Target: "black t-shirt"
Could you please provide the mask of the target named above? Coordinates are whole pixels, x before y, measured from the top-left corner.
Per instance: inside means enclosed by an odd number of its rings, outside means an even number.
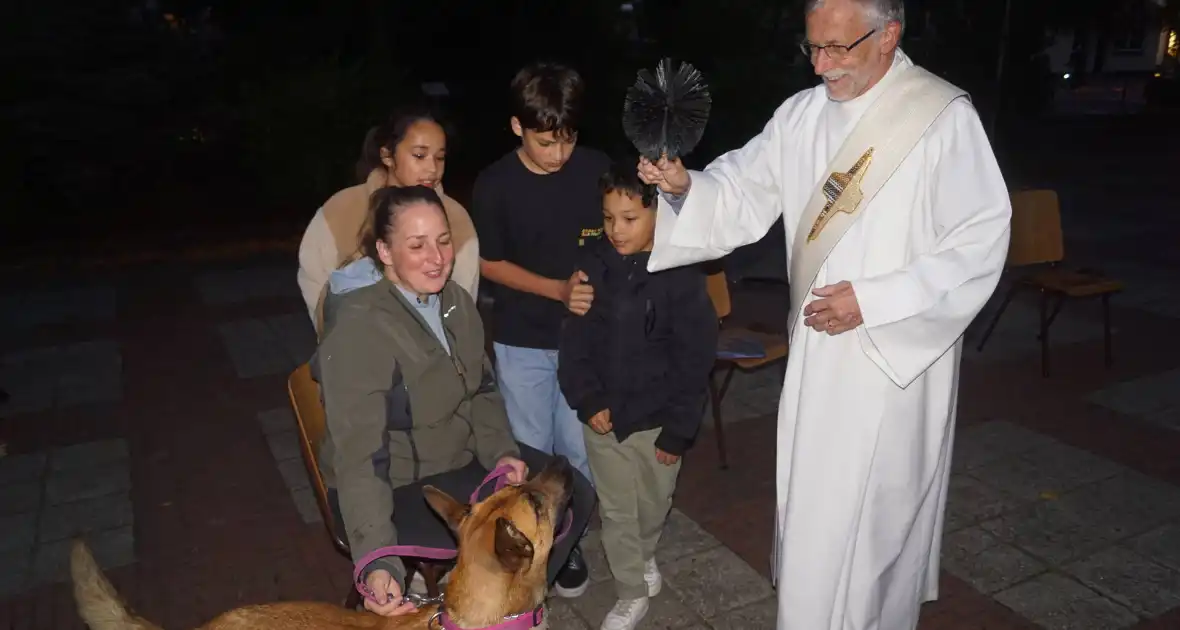
[[[598,236],[603,228],[602,201],[598,186],[599,177],[608,170],[610,161],[604,152],[577,146],[563,168],[556,173],[541,175],[528,170],[513,150],[483,170],[475,182],[472,201],[472,212],[478,235],[481,259],[492,261],[508,261],[545,278],[568,279],[576,269],[579,251],[586,239]],[[494,341],[510,346],[556,350],[559,346],[560,326],[566,310],[561,302],[489,282],[494,298]]]

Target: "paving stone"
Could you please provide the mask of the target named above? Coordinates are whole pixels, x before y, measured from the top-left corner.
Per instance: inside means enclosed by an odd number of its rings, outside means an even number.
[[[573,606],[565,600],[557,597],[550,597],[545,604],[545,614],[546,624],[549,630],[591,630],[590,626],[579,616]]]
[[[46,504],[54,505],[117,494],[126,493],[130,488],[131,484],[129,472],[124,462],[93,469],[71,470],[53,474],[46,480]]]
[[[50,452],[50,471],[59,471],[98,467],[128,459],[129,451],[126,440],[120,438],[84,443],[56,449]]]
[[[122,396],[122,361],[118,343],[110,340],[97,340],[74,344],[31,349],[9,354],[0,358],[0,378],[12,398],[4,405],[0,405],[0,414],[7,415],[47,411],[55,406],[60,407],[100,403],[118,402]]]
[[[1131,626],[1138,622],[1138,617],[1129,610],[1071,579],[1054,573],[1048,573],[999,593],[994,597],[1002,604],[1049,630],[1115,630]]]
[[[666,588],[661,594],[650,600],[650,609],[641,623],[637,626],[637,630],[662,630],[683,629],[703,624],[701,618],[673,593]],[[612,581],[591,585],[583,595],[570,601],[571,605],[584,620],[593,628],[597,628],[618,599]]]
[[[950,479],[944,527],[945,531],[952,532],[995,517],[1018,507],[1024,503],[971,477],[959,474],[953,474]]]
[[[1118,539],[1141,534],[1169,520],[1180,517],[1180,488],[1133,471],[1128,471],[1117,476],[1084,487],[1061,497],[1058,504],[1077,518],[1108,529]]]
[[[1124,543],[1141,555],[1176,570],[1180,571],[1180,524],[1172,523],[1153,530]]]
[[[47,457],[43,452],[33,453],[9,456],[0,458],[0,486],[20,482],[40,479],[45,469]]]
[[[1086,398],[1091,402],[1125,415],[1135,417],[1157,425],[1180,431],[1180,369],[1174,369],[1166,372],[1144,376],[1139,378],[1119,383],[1092,393]]]
[[[580,543],[581,549],[588,568],[589,577],[591,584],[612,580],[612,576],[601,538],[601,529],[597,529],[586,532]]]
[[[32,512],[6,516],[0,516],[0,552],[5,552],[32,548],[35,542],[37,514]]]
[[[282,432],[296,430],[297,424],[293,413],[290,407],[282,407],[258,413],[258,419],[261,427],[265,435],[269,435]]]
[[[300,435],[293,429],[288,431],[272,433],[267,436],[268,445],[272,455],[276,461],[280,462],[293,459],[299,459],[302,466],[302,456],[300,444]]]
[[[1117,475],[1125,469],[1109,460],[1076,448],[1058,442],[1054,442],[1019,455],[1004,458],[972,470],[968,474],[1018,500],[1028,501],[1047,496],[1060,495],[1086,484]]]
[[[1114,547],[1062,568],[1094,590],[1146,617],[1154,617],[1180,605],[1180,572],[1149,560],[1125,548]]]
[[[27,329],[45,325],[90,321],[109,321],[116,318],[116,289],[109,286],[87,286],[55,290],[41,291],[0,296],[0,327],[8,331]]]
[[[952,464],[953,470],[957,472],[968,471],[1003,458],[1020,454],[1055,442],[1049,437],[1009,422],[997,420],[961,428],[956,432]]]
[[[0,515],[13,515],[28,512],[35,512],[40,506],[42,491],[42,484],[38,481],[28,481],[6,485],[0,485]]]
[[[268,318],[267,322],[294,365],[298,366],[308,361],[315,352],[317,345],[315,330],[306,312],[300,312]]]
[[[94,533],[84,537],[100,567],[107,570],[135,563],[133,527],[126,526],[117,529]],[[68,577],[68,561],[72,540],[66,539],[38,547],[34,556],[32,582],[36,584],[42,584],[65,581]]]
[[[291,490],[292,499],[303,522],[308,524],[317,523],[322,523],[323,520],[313,488],[307,487],[298,489]]]
[[[311,487],[310,479],[307,471],[306,466],[301,458],[297,459],[290,459],[279,462],[278,468],[286,486],[289,490],[294,491]]]
[[[773,592],[768,581],[726,547],[717,547],[710,550],[684,557],[674,562],[660,565],[667,586],[671,586],[686,605],[693,609],[707,621],[724,613],[769,597]]]
[[[27,588],[30,577],[32,554],[32,548],[21,548],[8,551],[0,551],[0,601],[23,592]]]
[[[942,568],[969,583],[982,593],[994,593],[1047,570],[1044,564],[977,527],[971,527],[945,536],[942,545]]]
[[[656,556],[658,562],[663,563],[674,561],[686,556],[718,547],[720,542],[677,508],[673,508],[666,519],[665,526],[657,547]]]
[[[132,502],[128,494],[105,496],[49,507],[42,513],[39,525],[38,542],[42,544],[96,531],[106,530],[132,524],[133,518]]]
[[[252,318],[243,320],[227,322],[218,326],[218,330],[239,378],[247,379],[262,376],[286,373],[293,370],[295,365],[263,319]]]
[[[710,627],[716,630],[775,630],[777,617],[777,601],[776,596],[771,597],[725,613],[710,621]]]
[[[299,297],[300,293],[296,279],[296,268],[276,265],[269,265],[238,269],[204,273],[196,278],[195,283],[205,305],[223,305],[240,303],[255,299],[291,297]]]
[[[1087,556],[1116,542],[1125,536],[1124,532],[1091,520],[1057,501],[1040,501],[982,523],[980,527],[1008,543],[1038,558],[1057,566],[1078,558]]]

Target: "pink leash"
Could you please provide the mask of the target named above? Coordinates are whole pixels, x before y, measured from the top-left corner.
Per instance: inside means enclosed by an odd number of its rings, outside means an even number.
[[[378,548],[362,557],[354,566],[354,582],[358,592],[365,598],[377,602],[376,596],[361,579],[365,567],[377,559],[388,557],[412,557],[436,560],[454,560],[458,554],[457,550],[435,548],[412,545],[396,545]],[[533,628],[542,621],[541,607],[533,611],[511,618],[487,630],[509,630],[515,628]],[[512,471],[511,466],[501,465],[489,473],[471,495],[469,501],[472,505],[478,502],[480,491],[491,481],[496,480],[493,493],[498,491],[507,485],[507,474]],[[564,526],[555,539],[555,543],[560,542],[570,531],[573,519],[572,508],[567,508]],[[448,630],[457,630],[443,611],[439,618],[441,625]]]

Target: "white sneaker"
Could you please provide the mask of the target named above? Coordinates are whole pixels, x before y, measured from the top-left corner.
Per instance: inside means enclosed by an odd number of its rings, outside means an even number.
[[[649,601],[646,596],[638,599],[618,600],[612,609],[606,616],[600,627],[600,630],[634,630],[647,613],[649,609]]]
[[[662,576],[657,565],[654,557],[646,561],[644,569],[643,577],[648,589],[648,597],[656,597],[662,590]]]

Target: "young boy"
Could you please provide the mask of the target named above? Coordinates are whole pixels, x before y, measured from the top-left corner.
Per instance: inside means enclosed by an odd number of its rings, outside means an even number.
[[[654,238],[656,188],[639,181],[633,161],[616,164],[600,179],[605,237],[587,245],[580,266],[594,290],[594,301],[586,316],[568,316],[561,335],[559,379],[564,394],[582,422],[591,470],[595,476],[604,545],[619,600],[602,623],[601,630],[631,630],[648,611],[648,599],[661,591],[662,579],[653,555],[670,507],[683,454],[694,440],[703,415],[709,376],[714,363],[718,336],[717,317],[700,267],[681,267],[649,275],[647,265]]]
[[[558,350],[561,321],[568,310],[584,313],[593,298],[576,267],[579,248],[586,237],[600,233],[602,224],[597,179],[610,162],[604,153],[576,145],[584,82],[575,70],[557,64],[537,63],[522,69],[511,83],[512,107],[511,126],[521,145],[483,170],[474,184],[472,212],[479,240],[482,278],[489,279],[494,300],[492,325],[497,376],[515,438],[543,452],[566,456],[573,466],[591,479],[580,423],[560,392],[557,380]],[[582,595],[588,584],[588,573],[579,548],[575,547],[555,586],[557,594],[567,598]]]

